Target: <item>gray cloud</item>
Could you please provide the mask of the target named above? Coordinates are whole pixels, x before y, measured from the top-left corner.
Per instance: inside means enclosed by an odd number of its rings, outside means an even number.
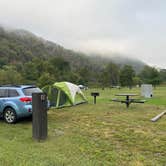
[[[71,1],[63,0],[13,0],[0,0],[0,24],[2,24],[13,27],[26,29],[38,35],[63,45],[65,47],[88,52],[98,52],[102,53],[119,52],[134,57],[136,57],[150,64],[166,68],[165,61],[166,63],[166,36],[165,32],[166,26],[166,0],[97,0],[69,0]]]

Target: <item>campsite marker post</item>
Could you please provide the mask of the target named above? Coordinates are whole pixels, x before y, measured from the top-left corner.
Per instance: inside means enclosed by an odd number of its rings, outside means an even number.
[[[47,97],[46,93],[33,93],[32,96],[32,130],[33,138],[39,141],[41,140],[45,140],[47,137],[47,131],[48,133],[47,128]]]
[[[91,96],[94,96],[94,104],[96,104],[96,96],[99,96],[99,93],[97,92],[93,92],[92,91]]]

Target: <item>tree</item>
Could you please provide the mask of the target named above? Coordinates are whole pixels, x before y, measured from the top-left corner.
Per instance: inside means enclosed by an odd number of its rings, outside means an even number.
[[[139,88],[141,86],[142,82],[140,77],[139,76],[135,76],[134,78],[133,76],[133,84],[135,85],[139,85]]]
[[[111,63],[108,64],[105,69],[106,77],[106,78],[108,85],[118,85],[119,83],[119,67],[115,64],[111,62]]]
[[[23,78],[22,78],[21,74],[16,71],[15,67],[11,66],[4,66],[3,69],[0,70],[0,84],[21,84],[23,82]]]
[[[43,87],[47,85],[51,85],[55,82],[55,78],[51,75],[48,73],[43,73],[39,78],[37,81],[37,85],[42,88]]]
[[[69,62],[68,62],[64,59],[61,57],[55,57],[50,59],[49,60],[49,64],[50,64],[55,68],[63,73],[66,72],[70,71],[70,66]]]
[[[106,66],[101,73],[100,76],[99,82],[103,85],[101,86],[107,86],[118,85],[119,83],[119,67],[115,64],[111,62],[107,65]]]
[[[120,80],[121,86],[129,86],[127,87],[131,88],[133,84],[133,77],[135,76],[135,72],[132,67],[132,66],[129,65],[125,65],[120,71]]]
[[[142,71],[141,71],[139,75],[142,80],[143,83],[152,84],[154,86],[158,85],[162,82],[161,81],[160,75],[157,69],[153,67],[147,66],[146,65]]]
[[[29,62],[25,63],[23,70],[23,75],[26,82],[31,83],[35,83],[36,81],[40,76],[39,74],[40,70],[37,70],[36,65],[33,61],[31,62]]]
[[[162,82],[166,82],[166,69],[161,69],[159,73],[160,74],[160,78]]]
[[[71,71],[70,65],[69,62],[68,62],[64,59],[61,57],[55,57],[48,60],[47,72],[54,76],[55,77],[57,81],[63,81],[67,79],[69,74]]]
[[[79,75],[79,82],[78,80],[79,84],[83,84],[88,85],[89,79],[90,81],[91,73],[88,69],[88,67],[83,67],[78,70],[77,71]]]

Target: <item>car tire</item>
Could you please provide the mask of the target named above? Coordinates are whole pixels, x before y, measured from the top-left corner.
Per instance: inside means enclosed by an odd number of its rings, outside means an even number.
[[[15,110],[9,107],[7,108],[6,108],[3,115],[4,119],[6,122],[7,123],[11,124],[16,122],[17,118],[17,116]]]

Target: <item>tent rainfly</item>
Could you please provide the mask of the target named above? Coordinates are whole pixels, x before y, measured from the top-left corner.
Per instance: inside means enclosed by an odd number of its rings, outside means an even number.
[[[50,101],[50,106],[57,107],[55,108],[60,108],[66,106],[71,106],[87,102],[87,100],[83,93],[78,86],[72,83],[68,82],[57,82],[52,85],[49,86],[45,86],[42,90],[47,93],[49,101]]]

